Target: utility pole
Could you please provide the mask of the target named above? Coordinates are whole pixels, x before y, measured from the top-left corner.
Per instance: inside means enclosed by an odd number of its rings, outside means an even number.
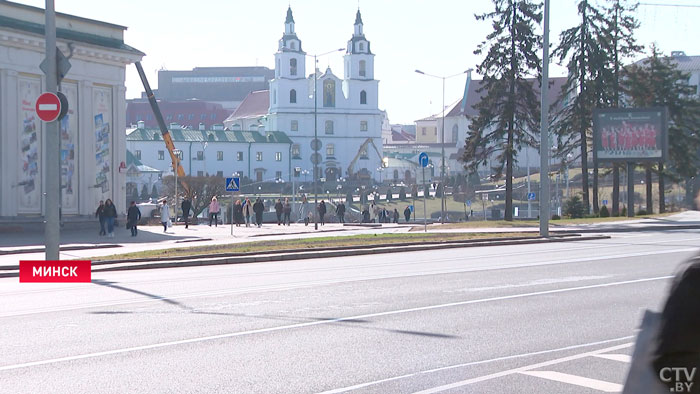
[[[46,143],[46,188],[44,201],[45,207],[45,260],[59,260],[60,228],[59,218],[60,206],[60,195],[61,191],[60,156],[59,123],[58,120],[45,123]],[[45,51],[47,63],[46,80],[46,92],[57,94],[56,30],[54,0],[46,0],[45,19]]]
[[[540,236],[545,237],[549,237],[550,196],[548,172],[549,168],[548,161],[549,157],[548,112],[548,106],[549,60],[549,22],[550,0],[544,0],[544,7],[543,53],[542,85],[541,86],[541,113],[540,156],[541,156],[540,165]]]

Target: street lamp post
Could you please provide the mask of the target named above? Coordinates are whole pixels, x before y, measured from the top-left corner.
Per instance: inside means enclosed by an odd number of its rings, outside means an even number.
[[[318,225],[316,211],[318,204],[318,194],[317,185],[318,171],[317,167],[318,161],[318,152],[319,148],[317,128],[317,66],[317,57],[322,56],[336,52],[344,51],[344,48],[337,49],[320,54],[314,54],[314,95],[314,139],[312,148],[314,152],[312,155],[313,168],[314,187],[315,203],[313,211],[314,221],[314,226],[315,230],[318,230]]]
[[[176,162],[174,163],[173,167],[175,178],[175,204],[174,213],[175,211],[174,219],[174,223],[178,222],[177,221],[178,205],[179,196],[178,195],[178,173],[177,169],[179,166],[180,157],[179,156],[182,152],[181,150],[177,149],[176,149],[172,151],[174,153],[176,158]]]
[[[440,79],[442,80],[442,115],[441,138],[441,182],[442,186],[441,205],[441,215],[440,217],[441,223],[444,223],[446,206],[445,191],[445,141],[445,111],[446,113],[445,104],[445,80],[454,77],[467,73],[471,73],[472,69],[465,70],[465,71],[449,76],[439,76],[426,73],[420,70],[415,70],[416,73]]]

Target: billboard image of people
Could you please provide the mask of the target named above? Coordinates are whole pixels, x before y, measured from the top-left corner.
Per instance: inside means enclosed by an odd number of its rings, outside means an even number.
[[[594,147],[598,161],[623,161],[628,162],[651,161],[662,161],[666,158],[667,141],[666,108],[625,108],[623,109],[603,109],[595,110],[593,115],[594,135]]]

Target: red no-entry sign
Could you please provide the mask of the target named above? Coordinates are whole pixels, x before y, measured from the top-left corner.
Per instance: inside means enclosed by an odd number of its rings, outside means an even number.
[[[61,101],[57,95],[53,93],[49,92],[45,92],[38,97],[35,108],[37,114],[40,119],[46,122],[50,122],[54,121],[58,118],[61,113]]]

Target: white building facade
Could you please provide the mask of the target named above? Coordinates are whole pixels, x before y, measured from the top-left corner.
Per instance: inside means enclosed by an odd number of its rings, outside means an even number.
[[[126,177],[125,164],[126,148],[124,132],[125,128],[125,69],[127,65],[141,59],[144,54],[124,44],[123,37],[124,27],[64,14],[56,13],[57,47],[66,55],[72,52],[70,62],[72,66],[60,85],[60,89],[68,99],[69,111],[60,123],[60,160],[63,188],[61,205],[63,217],[93,214],[100,199],[112,198],[119,213],[126,212],[125,189]],[[40,218],[44,213],[44,202],[46,167],[60,163],[45,163],[45,126],[35,113],[36,98],[45,90],[45,78],[39,66],[45,56],[44,9],[3,1],[0,5],[0,80],[0,198],[0,217],[15,218],[19,217]]]
[[[283,131],[293,140],[292,153],[292,166],[312,170],[316,161],[320,177],[332,181],[341,177],[357,176],[361,179],[379,179],[377,168],[381,167],[382,151],[382,115],[378,107],[378,82],[374,77],[374,55],[370,49],[370,43],[364,35],[362,19],[358,9],[353,34],[347,45],[344,61],[344,72],[342,78],[336,75],[328,68],[322,73],[315,69],[317,82],[314,91],[314,75],[306,76],[305,66],[307,53],[302,50],[301,40],[297,37],[291,9],[288,9],[284,33],[275,56],[275,79],[270,82],[270,103],[266,129]],[[318,141],[314,141],[314,129],[317,130]]]

